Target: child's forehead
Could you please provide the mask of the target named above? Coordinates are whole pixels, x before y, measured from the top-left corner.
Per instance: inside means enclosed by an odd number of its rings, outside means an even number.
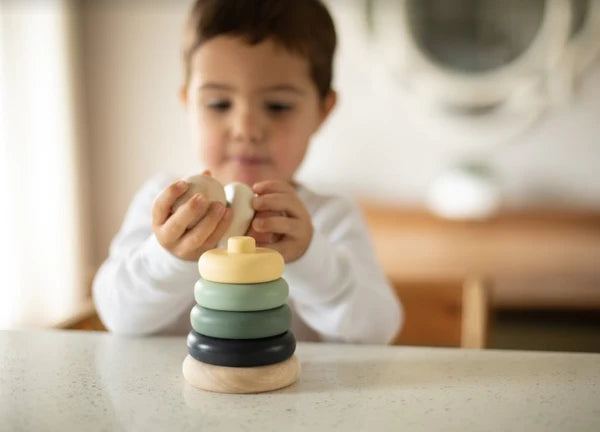
[[[310,68],[308,60],[303,56],[289,50],[275,40],[268,38],[256,44],[251,44],[242,38],[229,36],[219,36],[206,42],[197,49],[192,58],[192,68],[191,73],[204,80],[224,79],[228,77],[242,77],[256,81],[270,82],[274,79],[282,80],[301,81],[310,80]]]

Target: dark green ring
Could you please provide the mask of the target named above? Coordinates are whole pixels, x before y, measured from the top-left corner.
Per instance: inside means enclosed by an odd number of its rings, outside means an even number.
[[[220,311],[209,309],[196,305],[192,308],[190,315],[192,327],[196,332],[210,337],[230,339],[255,339],[268,337],[283,333],[290,329],[291,321],[291,312],[287,304],[277,308],[268,310],[251,312]]]

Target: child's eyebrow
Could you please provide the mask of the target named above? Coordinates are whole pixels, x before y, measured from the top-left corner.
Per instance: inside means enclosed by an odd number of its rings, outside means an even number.
[[[304,90],[290,84],[278,84],[280,85],[269,86],[261,88],[261,91],[266,92],[281,91],[285,91],[292,92],[301,95],[305,94]]]
[[[224,84],[209,82],[200,86],[201,91],[202,90],[210,89],[225,90],[233,90],[235,89],[231,86]]]
[[[294,93],[301,96],[305,94],[304,90],[300,88],[290,84],[279,84],[275,85],[263,87],[258,90],[261,92],[281,92],[281,91]],[[200,85],[200,90],[217,90],[236,91],[235,87],[226,84],[214,82],[208,82]]]

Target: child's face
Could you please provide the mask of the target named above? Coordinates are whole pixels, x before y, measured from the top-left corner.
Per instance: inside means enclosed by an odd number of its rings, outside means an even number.
[[[268,39],[256,45],[248,45],[243,39],[226,36],[219,36],[203,44],[193,55],[189,85],[182,90],[182,99],[186,105],[191,123],[194,142],[198,147],[200,159],[218,180],[224,183],[239,181],[252,185],[256,182],[269,179],[292,180],[294,174],[304,158],[310,138],[317,130],[335,104],[335,95],[332,91],[324,100],[319,98],[318,91],[310,76],[308,60],[292,53]]]

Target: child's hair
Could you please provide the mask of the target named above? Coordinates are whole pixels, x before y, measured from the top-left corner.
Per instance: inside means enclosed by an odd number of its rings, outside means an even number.
[[[209,40],[220,35],[229,35],[243,37],[252,45],[257,44],[270,37],[290,51],[300,54],[309,61],[311,77],[317,87],[320,97],[324,98],[331,89],[333,56],[336,44],[336,34],[332,18],[320,0],[197,0],[192,8],[184,31],[183,50],[183,57],[185,72],[185,84],[189,81],[191,70],[191,60],[196,49]]]

